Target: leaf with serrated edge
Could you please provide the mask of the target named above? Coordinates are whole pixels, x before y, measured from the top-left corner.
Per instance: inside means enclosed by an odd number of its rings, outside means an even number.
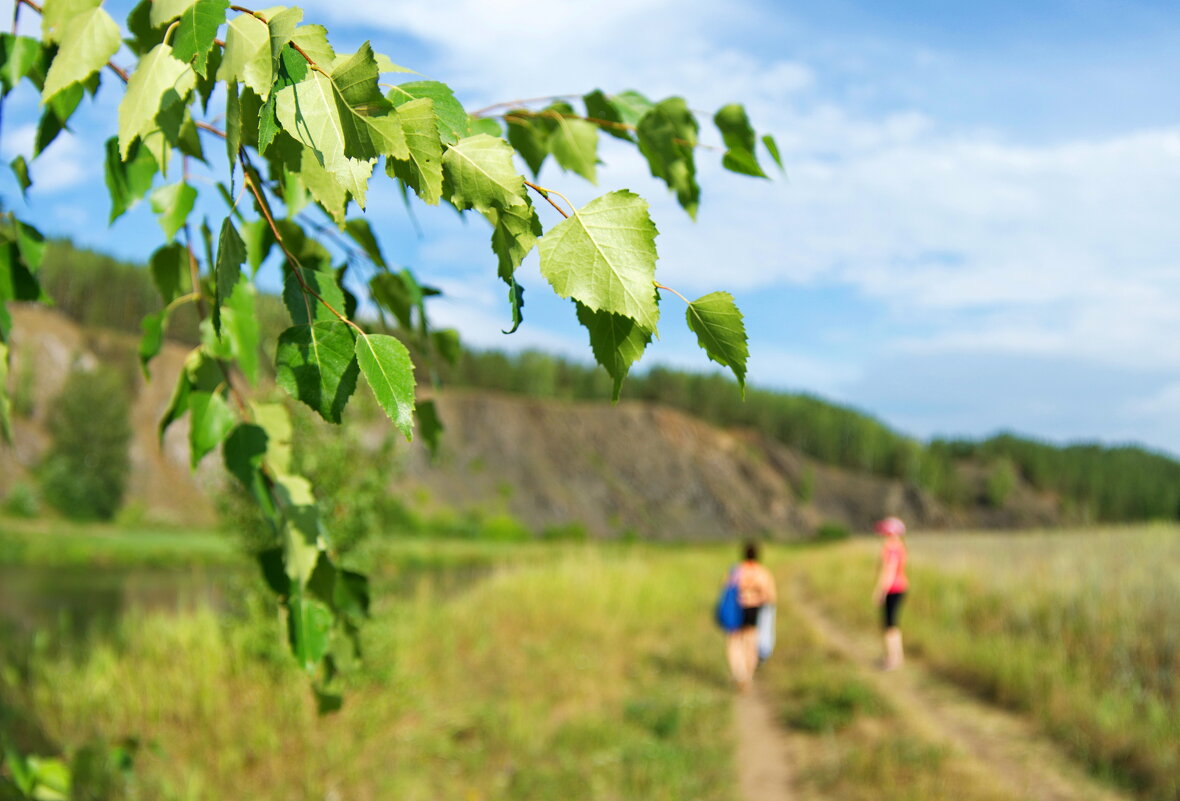
[[[354,191],[356,169],[349,161],[366,165],[366,181],[377,156],[382,154],[375,148],[374,139],[387,144],[389,139],[384,137],[388,132],[383,126],[380,135],[373,133],[372,123],[346,111],[343,117],[340,111],[345,102],[337,103],[338,93],[331,79],[318,72],[313,72],[303,82],[280,89],[277,93],[276,114],[282,128],[317,153],[324,168],[338,177],[343,185],[356,196],[358,192]],[[396,117],[375,118],[388,121],[379,125],[397,124]],[[364,191],[362,187],[359,193],[362,198]]]
[[[288,269],[284,281],[283,299],[294,324],[301,325],[311,322],[329,322],[339,319],[329,309],[314,296],[305,292],[293,271]],[[335,274],[331,272],[302,268],[300,274],[303,280],[316,295],[337,311],[343,311],[345,300]]]
[[[152,27],[157,28],[180,16],[196,2],[196,0],[152,0],[149,20]]]
[[[236,424],[235,415],[219,392],[194,391],[189,396],[191,466],[195,469],[203,457],[220,444]]]
[[[125,161],[120,157],[117,137],[111,137],[106,144],[105,179],[111,201],[111,212],[109,222],[113,222],[140,199],[150,188],[157,169],[156,162],[147,149],[137,145],[133,146],[129,160]]]
[[[221,66],[218,71],[218,79],[228,83],[241,82],[253,89],[264,101],[269,95],[274,78],[269,26],[252,15],[243,13],[230,22],[227,29],[226,42]]]
[[[47,101],[69,85],[82,81],[103,67],[121,46],[119,25],[102,8],[95,8],[69,20],[63,30],[61,44],[48,72],[42,94],[43,100]]]
[[[327,38],[327,31],[322,25],[305,25],[296,29],[291,37],[291,41],[298,46],[318,65],[326,69],[335,61],[336,55]]]
[[[443,156],[443,166],[451,188],[450,200],[460,209],[474,208],[481,213],[525,204],[523,178],[516,170],[512,160],[513,148],[501,139],[482,134],[461,140],[448,148]]]
[[[412,440],[413,430],[414,388],[413,365],[406,347],[397,339],[391,336],[378,334],[361,335],[356,338],[355,352],[358,363],[376,399],[389,417],[408,440]]]
[[[754,151],[756,144],[756,135],[749,121],[744,108],[739,104],[727,104],[714,115],[714,121],[723,138],[727,150],[723,157],[723,166],[731,171],[755,177],[767,177],[759,165]]]
[[[231,218],[227,216],[223,221],[219,234],[216,261],[216,297],[213,316],[214,329],[219,335],[221,330],[220,309],[237,286],[241,271],[241,266],[247,255],[246,246],[233,225]]]
[[[433,103],[433,111],[439,137],[444,144],[451,144],[470,135],[470,125],[467,112],[455,97],[453,91],[446,84],[435,81],[416,81],[393,86],[388,97],[399,110],[403,103],[419,98],[430,98]]]
[[[309,406],[329,422],[340,423],[343,410],[355,389],[358,371],[353,332],[347,324],[338,321],[292,326],[280,336],[276,357],[276,383],[295,398]]]
[[[143,137],[158,129],[156,117],[165,96],[170,90],[183,99],[195,86],[196,76],[190,67],[172,56],[172,48],[166,44],[159,44],[144,57],[129,79],[125,93],[119,107],[119,140],[120,156],[126,161],[131,144],[138,138]]]
[[[536,212],[526,195],[525,204],[491,212],[487,216],[494,226],[490,245],[498,258],[498,275],[503,281],[510,282],[516,269],[531,250],[542,233],[542,228]]]
[[[45,0],[41,8],[41,19],[42,37],[48,42],[60,42],[65,29],[71,19],[101,5],[101,0]]]
[[[598,129],[596,125],[573,116],[573,109],[567,104],[553,104],[547,112],[553,116],[555,124],[548,140],[548,145],[556,160],[563,169],[575,172],[592,183],[596,183],[596,174],[598,135]]]
[[[157,214],[162,228],[168,241],[172,240],[185,222],[194,205],[197,195],[197,190],[185,182],[162,186],[154,191],[151,196],[152,211]]]
[[[688,326],[697,336],[698,342],[710,359],[732,370],[744,395],[746,366],[748,357],[747,338],[742,315],[735,303],[733,296],[726,292],[713,292],[690,303],[686,312]]]
[[[593,310],[611,312],[633,319],[646,330],[655,333],[660,312],[653,292],[654,273],[657,255],[654,241],[658,232],[649,215],[647,201],[626,190],[619,190],[597,198],[551,229],[539,240],[540,270],[559,296],[577,300]]]
[[[588,331],[591,345],[596,361],[604,367],[613,380],[612,400],[616,401],[620,398],[622,384],[632,365],[640,359],[651,340],[651,334],[629,318],[603,311],[595,311],[579,303],[577,307],[577,319]]]
[[[660,102],[640,120],[637,129],[640,150],[647,160],[652,175],[663,180],[675,194],[680,205],[695,220],[701,190],[695,179],[694,149],[697,141],[697,122],[682,98],[674,97]]]
[[[226,20],[226,14],[230,0],[198,0],[183,11],[173,40],[174,56],[182,61],[193,63],[194,69],[200,77],[206,75],[210,50],[213,47],[217,31]]]
[[[422,98],[398,105],[397,111],[407,143],[408,159],[386,159],[386,169],[388,174],[401,180],[415,192],[426,204],[435,205],[440,201],[443,180],[442,147],[437,131],[432,99]]]

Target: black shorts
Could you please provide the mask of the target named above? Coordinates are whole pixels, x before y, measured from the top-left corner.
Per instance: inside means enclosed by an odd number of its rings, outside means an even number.
[[[754,607],[742,607],[742,628],[756,627],[758,623],[758,618],[761,607],[757,606]]]
[[[896,627],[899,608],[905,596],[905,592],[899,592],[895,593],[888,593],[885,597],[883,605],[883,624],[885,629]]]

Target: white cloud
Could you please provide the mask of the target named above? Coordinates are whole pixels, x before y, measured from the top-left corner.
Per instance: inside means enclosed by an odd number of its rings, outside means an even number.
[[[93,154],[84,142],[67,132],[61,132],[56,140],[34,161],[31,157],[36,134],[36,124],[26,124],[6,133],[0,149],[5,160],[10,160],[21,154],[30,160],[30,172],[33,183],[30,192],[52,194],[76,187],[92,179],[96,172]]]

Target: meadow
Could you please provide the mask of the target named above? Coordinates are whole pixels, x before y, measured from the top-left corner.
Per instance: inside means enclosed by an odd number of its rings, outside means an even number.
[[[587,799],[737,799],[741,733],[734,727],[734,699],[710,608],[734,547],[625,544],[514,544],[420,540],[375,544],[361,554],[376,582],[374,618],[364,631],[365,660],[347,673],[344,708],[319,717],[305,678],[290,659],[276,612],[244,558],[217,551],[198,531],[191,541],[225,583],[216,603],[124,608],[108,626],[83,632],[50,622],[18,649],[11,639],[0,652],[0,726],[34,752],[78,755],[96,743],[138,742],[132,779],[92,798]],[[1176,798],[1177,704],[1175,636],[1180,622],[1180,540],[1174,527],[1052,534],[913,536],[911,542],[913,587],[903,619],[910,652],[957,684],[1027,715],[1095,772],[1147,799]],[[967,756],[929,738],[854,664],[827,645],[783,592],[779,647],[761,673],[762,694],[788,739],[794,789],[798,798],[1008,801]],[[877,543],[857,541],[833,545],[770,547],[767,556],[784,589],[797,588],[853,631],[874,632],[877,623],[868,604]],[[167,548],[156,533],[140,540],[150,560],[126,543],[140,533],[105,530],[108,545],[33,550],[38,568],[87,564],[157,567],[183,554],[183,533]],[[35,536],[0,530],[0,553],[16,553],[4,544]],[[84,537],[77,528],[63,542]]]
[[[1138,797],[1162,800],[1180,798],[1180,531],[1171,525],[1076,531],[910,536],[911,584],[902,621],[909,651],[941,674],[986,699],[1034,718],[1042,729],[1095,774],[1132,791]],[[866,600],[874,576],[875,543],[861,542],[807,552],[794,566],[810,595],[849,625],[872,631],[879,625]]]

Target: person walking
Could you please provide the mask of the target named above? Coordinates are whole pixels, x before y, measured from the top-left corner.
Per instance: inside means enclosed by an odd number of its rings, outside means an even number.
[[[759,616],[764,608],[777,603],[777,594],[774,579],[769,570],[759,562],[759,551],[756,543],[750,542],[744,546],[744,559],[734,570],[739,602],[742,614],[741,626],[727,634],[726,653],[732,676],[739,690],[744,692],[750,685],[759,662],[758,643],[758,628]]]
[[[886,670],[894,670],[900,667],[904,660],[901,630],[898,623],[899,610],[909,585],[905,572],[907,551],[903,536],[907,528],[901,519],[891,516],[879,521],[875,525],[876,532],[885,538],[881,554],[880,567],[873,595],[873,603],[882,608],[883,637],[883,653],[882,668]]]

